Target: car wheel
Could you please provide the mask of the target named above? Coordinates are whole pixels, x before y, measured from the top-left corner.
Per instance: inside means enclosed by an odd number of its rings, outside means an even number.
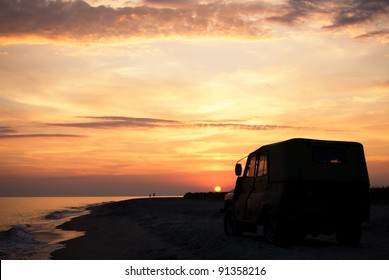
[[[224,219],[224,230],[227,235],[234,236],[238,236],[242,234],[242,232],[239,221],[237,221],[235,214],[232,208],[231,207],[226,210],[226,211]]]
[[[281,245],[285,242],[285,238],[283,238],[283,234],[281,224],[275,213],[273,211],[269,211],[266,215],[265,217],[263,231],[264,229],[264,235],[266,243],[276,245]]]

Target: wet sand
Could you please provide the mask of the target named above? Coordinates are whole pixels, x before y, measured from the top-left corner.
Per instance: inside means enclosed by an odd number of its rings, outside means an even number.
[[[91,208],[91,214],[76,218],[60,226],[64,230],[76,230],[85,232],[84,236],[63,242],[67,246],[52,253],[52,259],[63,259],[80,260],[84,259],[101,260],[146,259],[150,260],[167,259],[280,259],[347,259],[351,260],[360,259],[389,259],[389,207],[385,205],[372,205],[371,221],[364,226],[364,232],[361,244],[358,248],[338,247],[334,236],[320,236],[315,238],[309,237],[298,243],[284,247],[279,247],[266,244],[260,226],[257,234],[246,234],[241,237],[230,237],[225,235],[223,229],[223,214],[219,211],[223,206],[223,202],[219,200],[204,200],[173,198],[153,198],[151,199],[139,199],[110,203]]]

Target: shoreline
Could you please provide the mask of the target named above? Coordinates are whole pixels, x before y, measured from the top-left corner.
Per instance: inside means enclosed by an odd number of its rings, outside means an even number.
[[[157,209],[164,205],[175,208],[173,211],[179,207],[185,207],[187,200],[180,197],[157,197],[155,198],[142,198],[109,203],[102,205],[89,207],[90,214],[74,218],[56,227],[62,230],[74,230],[86,232],[83,236],[60,243],[66,246],[61,249],[52,252],[52,259],[74,259],[78,260],[83,259],[99,260],[140,259],[192,259],[182,246],[177,246],[162,236],[150,232],[150,227],[159,226],[160,221],[165,221],[166,217],[161,220],[153,219],[153,215],[162,213]],[[214,201],[208,202],[198,201],[194,203],[200,207],[205,204],[209,206],[214,204]],[[178,224],[179,221],[173,219],[169,221]],[[219,208],[215,207],[215,212],[219,212]],[[191,209],[194,205],[187,205]]]
[[[65,231],[58,228],[59,225],[78,217],[86,215],[91,212],[85,209],[107,203],[129,199],[138,198],[130,196],[124,197],[113,197],[108,197],[19,197],[1,198],[1,207],[0,253],[1,260],[50,260],[52,252],[65,246],[61,243],[84,235],[83,231]]]
[[[223,201],[213,200],[174,198],[146,198],[109,203],[103,205],[91,207],[91,214],[75,218],[59,226],[63,230],[76,230],[85,232],[84,236],[63,242],[65,248],[57,250],[52,253],[52,259],[89,260],[165,260],[174,259],[183,260],[198,259],[202,260],[209,259],[294,259],[301,260],[305,259],[322,260],[346,259],[350,260],[361,259],[389,259],[389,207],[384,205],[372,205],[371,221],[364,226],[364,234],[359,248],[347,248],[338,246],[334,236],[320,236],[316,238],[309,237],[297,244],[293,244],[287,247],[279,247],[266,244],[260,226],[257,234],[246,234],[241,237],[229,237],[224,234],[223,227],[223,214],[219,212],[223,205]]]

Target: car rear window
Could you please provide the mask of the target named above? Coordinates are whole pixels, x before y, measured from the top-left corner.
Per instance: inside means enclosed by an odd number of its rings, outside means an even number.
[[[336,164],[340,164],[345,162],[346,160],[346,153],[344,149],[335,147],[314,147],[313,152],[313,156],[314,160],[321,163]]]

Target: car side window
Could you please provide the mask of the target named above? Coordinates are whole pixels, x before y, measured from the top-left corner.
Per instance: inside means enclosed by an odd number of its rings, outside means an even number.
[[[253,177],[255,176],[256,164],[256,159],[258,159],[254,156],[248,159],[248,163],[249,165],[245,168],[247,168],[246,172],[246,176],[249,177]]]
[[[267,161],[267,156],[265,155],[261,155],[259,159],[259,166],[257,174],[258,177],[265,176],[266,176],[268,172]]]

